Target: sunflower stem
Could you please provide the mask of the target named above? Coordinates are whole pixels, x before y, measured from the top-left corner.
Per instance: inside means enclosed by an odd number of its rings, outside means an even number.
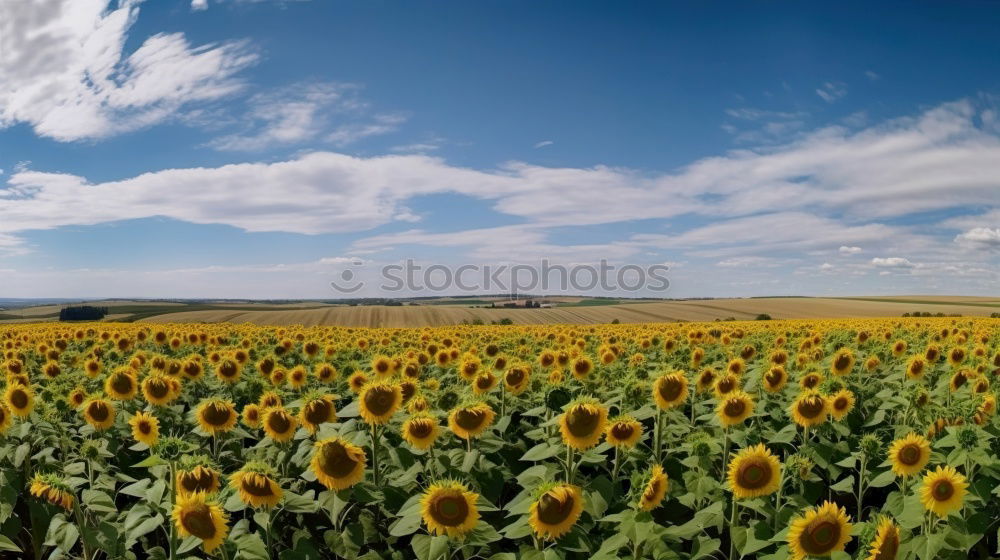
[[[856,519],[859,523],[862,521],[863,507],[863,499],[865,491],[865,481],[867,462],[866,457],[863,453],[860,462],[860,466],[858,484],[858,491],[856,499],[857,501],[857,514]]]
[[[573,450],[571,446],[567,446],[566,461],[566,480],[568,484],[573,484]]]
[[[654,439],[655,443],[654,456],[657,464],[662,463],[661,457],[662,443],[662,420],[663,414],[661,410],[657,410],[654,428]]]
[[[732,504],[729,522],[729,529],[730,545],[728,559],[733,560],[736,558],[736,547],[734,535],[734,529],[736,525],[737,517],[737,512],[738,502],[734,495],[732,499]]]
[[[786,483],[785,474],[786,469],[781,469],[781,473],[779,477],[779,486],[776,493],[775,514],[773,521],[773,528],[776,533],[778,530],[778,521],[780,516],[780,512],[782,508],[783,491]]]
[[[377,488],[381,488],[380,481],[379,454],[380,440],[379,442],[380,436],[377,425],[371,424],[371,431],[372,462],[373,476],[373,482]]]
[[[505,395],[506,397],[505,383],[501,382],[500,384],[501,388],[500,403],[500,409],[501,413],[500,417],[502,418],[506,416],[506,400]]]
[[[620,446],[615,446],[615,450],[613,463],[612,478],[612,482],[616,482],[620,466]]]
[[[729,462],[729,458],[731,445],[730,430],[728,426],[724,428],[724,450],[723,459],[720,471],[724,477]]]
[[[172,460],[169,463],[167,485],[169,489],[169,494],[171,507],[175,506],[176,496],[176,485],[175,480],[176,462]],[[169,560],[174,560],[176,556],[177,543],[175,523],[168,521],[170,527],[169,538]],[[169,520],[169,511],[168,518]]]

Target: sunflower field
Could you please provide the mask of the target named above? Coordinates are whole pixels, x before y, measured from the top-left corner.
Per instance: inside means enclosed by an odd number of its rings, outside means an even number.
[[[464,326],[415,329],[369,329],[233,325],[49,324],[0,326],[0,558],[124,558],[516,560],[648,558],[665,560],[852,558],[869,560],[996,558],[1000,525],[1000,442],[993,381],[1000,372],[1000,320],[949,318],[567,326]]]

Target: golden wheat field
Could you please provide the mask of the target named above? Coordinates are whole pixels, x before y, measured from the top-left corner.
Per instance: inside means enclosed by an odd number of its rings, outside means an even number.
[[[7,558],[421,559],[795,559],[992,558],[996,552],[1000,468],[994,382],[1000,370],[1000,320],[944,317],[940,319],[843,319],[674,324],[497,326],[386,329],[218,324],[29,324],[0,326],[4,385],[0,416],[0,549]]]
[[[285,325],[371,327],[396,328],[457,325],[461,323],[510,321],[515,324],[597,324],[618,321],[622,323],[648,323],[681,321],[750,320],[763,313],[778,319],[809,318],[892,317],[916,311],[968,316],[989,316],[1000,311],[1000,299],[984,297],[937,296],[901,296],[837,298],[802,297],[770,298],[726,298],[691,300],[602,301],[588,300],[563,296],[552,298],[555,307],[539,309],[508,309],[456,304],[453,298],[441,298],[430,304],[398,306],[372,305],[351,306],[308,301],[276,304],[251,302],[198,304],[187,302],[114,300],[94,303],[109,308],[108,320],[133,321],[156,323],[251,323],[259,325]],[[0,323],[17,323],[57,319],[61,306],[47,305],[0,312]],[[495,300],[499,306],[504,300]]]

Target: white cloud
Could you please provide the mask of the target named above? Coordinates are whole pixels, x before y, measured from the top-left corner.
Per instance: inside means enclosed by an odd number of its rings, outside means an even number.
[[[538,166],[515,162],[486,170],[463,168],[426,155],[351,156],[319,151],[288,161],[234,164],[215,168],[166,169],[113,181],[94,182],[72,174],[39,172],[19,164],[0,189],[0,233],[13,235],[23,231],[163,216],[197,224],[225,224],[250,231],[279,231],[307,234],[357,232],[421,218],[409,207],[416,198],[433,194],[461,195],[483,201],[519,227],[440,233],[437,223],[404,234],[378,235],[359,241],[355,249],[369,251],[404,245],[451,247],[485,259],[539,255],[581,260],[604,254],[634,258],[656,249],[665,258],[705,259],[706,266],[742,257],[797,259],[794,265],[815,269],[832,254],[854,254],[859,246],[872,255],[907,255],[920,262],[920,274],[948,275],[945,265],[970,270],[989,267],[989,252],[956,251],[952,236],[978,228],[995,228],[1000,198],[995,162],[1000,161],[1000,137],[976,126],[982,109],[966,100],[855,132],[839,127],[821,129],[781,147],[736,151],[698,161],[672,172],[657,174],[604,166],[584,168]],[[590,245],[562,245],[553,241],[558,228],[573,227],[657,219],[656,225],[633,234],[624,229]],[[952,219],[940,226],[955,230],[947,235],[896,218],[917,212],[972,206],[988,209],[982,215]],[[877,260],[862,264],[869,271],[889,262]]]
[[[191,7],[192,11],[199,11],[204,10],[208,8],[208,0],[192,0]]]
[[[865,70],[865,76],[870,80],[874,82],[874,81],[878,81],[881,77],[879,74],[871,70],[867,70],[866,72]]]
[[[0,128],[22,123],[32,126],[36,134],[62,141],[101,138],[155,124],[172,116],[183,106],[192,102],[215,99],[234,93],[243,86],[235,75],[258,59],[245,42],[237,42],[192,46],[182,33],[158,34],[147,38],[131,53],[124,52],[129,31],[139,15],[139,0],[122,0],[116,9],[108,9],[108,0],[55,0],[47,2],[10,1],[0,3],[0,93]]]
[[[405,115],[397,114],[381,114],[375,116],[371,122],[346,124],[337,127],[327,136],[326,140],[339,147],[351,144],[368,137],[387,134],[396,131],[407,119]]]
[[[896,257],[881,258],[877,257],[871,260],[872,265],[878,268],[913,268],[917,266],[906,258]]]
[[[6,257],[23,255],[29,253],[30,251],[25,245],[24,240],[19,237],[8,234],[0,233],[0,257]]]
[[[215,138],[207,144],[216,149],[228,151],[257,151],[276,146],[297,144],[312,140],[323,134],[331,134],[330,140],[339,145],[345,145],[364,137],[391,132],[404,121],[405,117],[394,115],[377,115],[372,119],[367,118],[368,104],[358,97],[359,87],[353,84],[329,83],[300,83],[294,85],[255,95],[247,101],[248,111],[240,121],[244,123],[244,131]],[[339,125],[331,132],[334,121],[358,121]]]
[[[538,142],[532,147],[536,148],[540,148],[554,144],[554,142],[550,140],[545,140],[543,141]]]
[[[842,255],[852,255],[860,253],[864,250],[860,247],[852,246],[844,246],[842,245],[839,249],[839,253]]]
[[[763,120],[799,120],[808,116],[808,113],[799,111],[778,111],[744,107],[745,108],[734,108],[726,109],[725,113],[731,117],[742,120],[754,121]]]
[[[819,267],[821,271],[831,271],[837,268],[833,265],[829,263],[824,263]]]
[[[730,258],[717,262],[715,266],[727,268],[745,268],[749,267],[760,268],[772,268],[787,264],[788,259],[782,259],[758,256],[742,256]]]
[[[961,243],[980,248],[989,248],[1000,249],[1000,228],[977,227],[956,236],[955,241]]]
[[[846,85],[840,82],[826,82],[819,88],[815,90],[817,95],[819,96],[828,103],[832,103],[843,97],[847,94],[847,89]]]

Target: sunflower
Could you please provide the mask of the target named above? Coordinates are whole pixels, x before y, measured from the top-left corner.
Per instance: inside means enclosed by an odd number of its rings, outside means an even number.
[[[829,404],[827,399],[822,395],[815,391],[803,391],[795,401],[791,404],[790,409],[791,416],[795,423],[803,427],[811,427],[822,423],[826,421],[829,410]]]
[[[901,357],[906,351],[908,347],[906,340],[898,340],[893,343],[892,349],[892,353],[894,357]]]
[[[965,477],[951,466],[938,466],[936,470],[928,472],[923,479],[923,485],[920,491],[921,500],[925,508],[943,519],[950,513],[956,511],[962,507],[964,497],[967,491],[968,484]]]
[[[283,443],[291,440],[297,428],[297,422],[296,418],[281,407],[274,407],[266,410],[263,415],[262,422],[266,435],[276,442]]]
[[[738,377],[742,376],[746,370],[746,366],[745,361],[741,358],[734,358],[727,363],[726,372]]]
[[[770,495],[779,489],[781,474],[781,466],[777,458],[762,444],[742,449],[730,462],[728,466],[728,481],[735,499],[755,498]]]
[[[199,425],[204,431],[214,436],[218,434],[227,432],[233,429],[237,422],[238,416],[234,406],[231,402],[223,399],[210,399],[202,402],[198,407],[195,414]]]
[[[782,390],[785,386],[788,380],[788,374],[783,366],[774,365],[763,376],[763,385],[765,390],[771,393],[776,393]]]
[[[957,367],[963,363],[967,357],[967,353],[965,349],[960,347],[953,347],[948,353],[948,363],[954,367]]]
[[[230,476],[230,485],[238,494],[243,503],[253,508],[268,507],[274,507],[282,500],[283,492],[278,483],[274,480],[275,476],[273,469],[263,463],[257,462],[251,462],[235,473]]]
[[[220,478],[219,473],[210,467],[202,464],[195,464],[190,469],[179,468],[176,475],[175,486],[178,495],[185,495],[195,493],[212,494],[218,491],[220,486]]]
[[[666,495],[668,488],[668,480],[667,476],[660,465],[654,465],[651,470],[647,481],[638,502],[639,508],[644,511],[651,511],[660,505],[663,501]]]
[[[210,553],[220,546],[228,533],[227,516],[215,501],[206,497],[204,493],[197,492],[179,496],[175,503],[172,516],[179,533],[183,537],[193,536],[202,540],[205,552]]]
[[[560,418],[559,425],[563,441],[567,446],[581,451],[591,448],[597,444],[605,430],[608,412],[606,408],[599,404],[596,400],[586,399],[570,405]]]
[[[360,414],[367,424],[380,425],[386,424],[400,407],[402,402],[401,390],[398,385],[379,381],[366,384],[359,395]]]
[[[366,465],[366,455],[363,449],[354,445],[339,437],[334,437],[316,443],[310,467],[320,483],[330,490],[339,491],[350,487],[363,479]]]
[[[377,356],[372,360],[371,367],[377,378],[384,378],[390,376],[393,372],[393,362],[388,356]]]
[[[864,368],[869,372],[873,372],[881,363],[878,357],[873,355],[867,358],[864,364]]]
[[[472,387],[474,394],[479,395],[485,394],[494,389],[498,384],[499,380],[491,371],[481,371],[472,382]]]
[[[143,411],[135,414],[129,419],[129,423],[132,428],[132,433],[135,440],[151,447],[155,445],[159,436],[159,422],[157,418],[148,412]]]
[[[97,377],[102,371],[102,366],[100,361],[95,359],[87,361],[84,367],[84,371],[87,376],[92,379]]]
[[[53,475],[43,475],[37,472],[33,478],[29,490],[31,495],[44,500],[54,505],[61,507],[67,511],[72,511],[75,499],[70,487]]]
[[[261,408],[256,404],[251,403],[244,406],[241,416],[243,424],[249,428],[254,429],[259,428],[261,421]]]
[[[593,369],[593,361],[587,357],[580,357],[573,362],[571,370],[574,377],[579,380],[586,379]]]
[[[35,405],[35,399],[33,391],[26,385],[16,383],[12,383],[7,386],[4,396],[4,400],[9,410],[13,415],[23,418],[30,415]]]
[[[927,368],[927,363],[924,357],[920,356],[913,356],[907,364],[906,375],[911,379],[918,379],[922,378]]]
[[[170,379],[160,374],[155,374],[146,378],[141,385],[143,396],[148,403],[159,406],[164,406],[176,398],[176,394],[173,390],[173,386]]]
[[[402,427],[402,435],[403,439],[416,449],[425,450],[430,448],[434,443],[439,434],[439,427],[437,419],[428,414],[417,414],[405,421]]]
[[[125,368],[120,368],[109,376],[105,382],[105,393],[112,399],[125,401],[133,399],[136,395],[138,391],[138,384],[131,369]]]
[[[912,476],[922,471],[930,459],[931,445],[927,439],[915,433],[911,433],[905,437],[895,441],[891,445],[888,452],[888,457],[891,463],[892,470],[898,477],[907,477]]]
[[[969,379],[971,373],[967,370],[959,370],[952,375],[949,382],[949,387],[950,391],[954,392],[958,391],[961,387],[965,386]]]
[[[738,390],[731,393],[718,403],[716,412],[719,419],[724,427],[728,427],[740,424],[753,414],[754,408],[754,402],[748,393]]]
[[[611,445],[617,447],[630,448],[634,447],[642,435],[642,425],[632,417],[628,416],[624,416],[610,421],[605,431],[605,437],[607,442]]]
[[[852,525],[845,509],[831,502],[827,501],[820,506],[808,509],[801,515],[792,520],[787,535],[787,540],[794,560],[803,560],[810,556],[831,556],[833,552],[843,551],[846,544],[850,541]]]
[[[470,354],[466,354],[459,366],[459,373],[463,379],[469,382],[474,380],[482,367],[481,361],[477,356]]]
[[[654,382],[653,389],[653,397],[658,407],[665,410],[681,405],[687,398],[688,394],[688,381],[685,375],[679,371],[671,374],[666,374],[660,377]]]
[[[332,395],[322,395],[315,397],[307,397],[304,405],[299,414],[299,418],[303,426],[312,433],[315,433],[321,424],[336,422],[337,418]]]
[[[86,422],[99,431],[105,430],[111,427],[114,423],[116,415],[116,410],[114,406],[110,401],[99,398],[91,398],[84,404],[82,413]]]
[[[316,366],[313,371],[314,376],[321,382],[326,383],[330,383],[336,380],[339,375],[338,370],[330,364],[323,363]]]
[[[270,384],[277,388],[284,384],[287,379],[288,375],[287,371],[285,369],[278,367],[273,370],[269,377]]]
[[[495,417],[495,413],[491,407],[485,403],[479,403],[474,405],[462,406],[453,409],[449,415],[449,428],[459,437],[467,440],[480,435],[491,425]]]
[[[258,404],[259,408],[263,410],[270,408],[279,407],[283,405],[283,399],[279,394],[273,391],[267,391],[259,397]]]
[[[239,381],[242,371],[242,367],[234,358],[225,358],[215,367],[215,374],[218,379],[224,383],[229,384],[233,384]]]
[[[425,397],[418,395],[409,402],[407,409],[409,413],[414,414],[427,411],[430,407],[430,404]]]
[[[9,410],[5,404],[0,403],[0,435],[5,434],[9,428],[12,422],[11,415]]]
[[[822,383],[824,379],[823,375],[818,372],[810,372],[802,377],[799,382],[801,388],[807,390],[812,390],[817,388]]]
[[[307,371],[304,366],[299,365],[292,369],[288,374],[288,381],[293,389],[300,389],[305,385],[308,379]]]
[[[849,414],[855,405],[855,396],[849,389],[842,389],[829,398],[830,407],[830,415],[836,420],[841,420]]]
[[[869,554],[865,560],[896,560],[900,545],[900,531],[898,526],[887,516],[881,516],[878,522],[876,534],[870,545]]]
[[[535,534],[544,539],[556,539],[568,532],[579,518],[583,510],[583,497],[580,488],[569,484],[561,483],[547,485],[540,488],[529,508],[529,523]]]
[[[454,481],[441,481],[433,484],[425,491],[420,501],[423,520],[429,532],[436,535],[445,534],[453,538],[460,538],[472,530],[476,525],[480,517],[476,505],[479,496],[475,493],[470,491],[464,484]]]
[[[698,374],[695,385],[695,389],[697,393],[703,393],[713,388],[718,375],[716,371],[710,368],[706,368]]]
[[[739,390],[740,387],[739,378],[732,374],[728,373],[719,377],[715,383],[713,390],[717,398],[723,398],[734,391]]]
[[[855,357],[849,348],[842,348],[833,357],[830,368],[831,373],[835,376],[843,376],[849,374],[853,369],[855,362]]]

